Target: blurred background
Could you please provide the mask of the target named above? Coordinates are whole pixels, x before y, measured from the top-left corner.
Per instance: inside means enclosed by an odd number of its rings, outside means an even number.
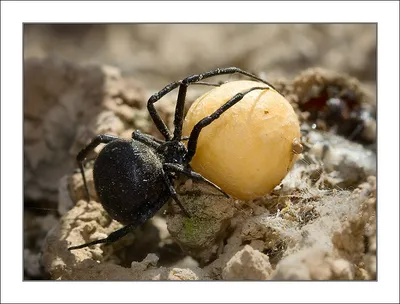
[[[257,72],[262,71],[271,77],[279,76],[292,77],[305,68],[318,66],[350,74],[363,82],[375,83],[376,73],[376,24],[370,24],[72,24],[31,24],[24,27],[24,58],[54,55],[79,63],[96,63],[112,65],[121,69],[125,76],[132,76],[143,81],[146,86],[157,88],[170,81],[176,80],[190,74],[225,66],[237,66],[250,71]]]
[[[203,72],[220,67],[236,66],[256,74],[262,73],[263,79],[282,78],[292,79],[305,69],[317,67],[325,68],[354,77],[374,93],[376,86],[376,24],[24,24],[24,80],[24,167],[25,191],[24,238],[25,242],[24,267],[26,279],[46,279],[40,264],[40,249],[47,234],[58,222],[60,216],[66,212],[71,205],[63,205],[68,199],[61,194],[68,192],[65,176],[70,175],[76,167],[75,157],[78,150],[92,134],[85,134],[92,118],[103,119],[102,123],[114,119],[122,132],[128,125],[151,133],[153,127],[144,128],[149,124],[145,103],[150,94],[158,91],[170,82],[183,78],[191,74]],[[132,93],[133,97],[123,96],[124,101],[130,106],[121,110],[123,105],[118,104],[119,95],[110,101],[107,96],[95,95],[103,86],[103,82],[111,85],[104,90],[107,94],[111,92],[114,84],[127,95]],[[93,64],[114,66],[121,71],[121,76],[113,71],[101,72],[79,67],[86,64]],[[120,117],[135,117],[133,122],[126,119],[116,120],[114,116],[102,116],[104,109],[113,111]],[[134,90],[120,89],[126,84],[119,78],[134,80]],[[167,105],[163,112],[171,118],[174,108]],[[98,79],[98,75],[106,75],[104,79]],[[45,61],[51,57],[56,61]],[[139,126],[140,119],[145,122]]]

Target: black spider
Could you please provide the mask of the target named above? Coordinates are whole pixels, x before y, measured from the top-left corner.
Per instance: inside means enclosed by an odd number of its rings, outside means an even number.
[[[148,110],[157,128],[166,139],[160,140],[138,131],[133,132],[131,140],[126,140],[110,135],[98,135],[76,156],[82,175],[88,199],[89,195],[83,167],[83,162],[88,153],[101,143],[107,144],[100,152],[95,161],[93,169],[94,185],[100,201],[104,208],[110,215],[114,219],[126,226],[112,233],[106,238],[68,248],[69,250],[82,248],[101,243],[112,243],[129,233],[133,228],[141,225],[150,218],[172,197],[186,216],[191,217],[181,203],[173,186],[173,180],[177,174],[182,174],[197,180],[205,182],[217,189],[227,196],[219,187],[191,169],[189,164],[195,154],[197,142],[202,129],[211,123],[251,91],[273,88],[271,84],[252,74],[235,67],[217,69],[204,73],[190,76],[182,80],[171,83],[157,93],[151,96],[147,105]],[[213,113],[199,121],[194,127],[189,138],[182,139],[182,128],[184,116],[184,107],[187,88],[190,84],[214,85],[199,81],[214,76],[234,73],[242,74],[268,85],[267,87],[254,87],[238,93]],[[174,119],[174,132],[172,136],[153,105],[165,95],[179,86],[179,90]],[[188,140],[187,148],[181,141]]]

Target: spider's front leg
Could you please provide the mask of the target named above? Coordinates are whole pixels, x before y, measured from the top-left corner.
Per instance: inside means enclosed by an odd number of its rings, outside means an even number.
[[[222,114],[241,100],[242,100],[245,95],[255,90],[265,90],[270,88],[268,87],[254,87],[242,92],[238,93],[214,112],[210,115],[204,118],[197,123],[193,128],[190,135],[188,143],[188,151],[185,157],[184,162],[185,164],[189,164],[195,154],[198,140],[200,133],[202,129],[210,124],[215,120],[219,118]]]
[[[155,103],[168,93],[179,87],[177,102],[175,111],[174,124],[174,134],[173,139],[179,140],[182,135],[182,131],[184,115],[184,108],[187,90],[188,86],[193,83],[208,85],[214,85],[209,83],[201,82],[204,79],[220,75],[234,74],[235,73],[241,74],[266,84],[270,87],[274,88],[271,84],[255,75],[235,67],[230,67],[226,68],[218,68],[211,71],[199,74],[191,75],[180,81],[172,82],[157,93],[153,94],[148,101],[147,106],[149,113],[158,129],[165,138],[167,140],[171,140],[172,138],[170,133],[166,125],[157,112],[154,105]]]
[[[182,132],[184,116],[184,108],[186,96],[187,88],[190,84],[198,83],[202,83],[201,80],[220,75],[224,75],[238,73],[264,83],[273,88],[274,88],[271,84],[253,74],[247,72],[236,67],[230,67],[226,68],[218,68],[214,70],[207,72],[199,74],[189,76],[181,81],[179,88],[178,98],[177,101],[174,120],[174,134],[173,139],[178,140],[182,137]]]

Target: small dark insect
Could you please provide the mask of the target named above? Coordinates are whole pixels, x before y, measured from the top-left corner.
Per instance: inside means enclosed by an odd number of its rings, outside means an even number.
[[[369,111],[361,107],[353,93],[345,89],[334,86],[325,86],[317,96],[312,97],[302,105],[302,109],[308,111],[311,115],[309,120],[321,120],[326,123],[330,130],[340,135],[346,136],[349,139],[364,142],[370,141],[363,134],[370,127],[369,125],[374,119]]]
[[[101,243],[108,244],[114,242],[129,233],[132,229],[141,225],[149,219],[172,197],[186,216],[191,217],[181,203],[173,186],[173,181],[179,173],[213,186],[228,197],[222,189],[191,169],[189,164],[195,154],[197,142],[202,129],[220,117],[220,115],[241,100],[245,95],[254,90],[263,90],[274,87],[271,84],[252,74],[235,67],[217,69],[204,73],[190,76],[182,80],[171,83],[149,98],[147,107],[153,121],[166,140],[159,140],[151,136],[137,131],[133,132],[131,141],[104,134],[98,135],[76,156],[82,175],[86,191],[87,198],[89,201],[89,192],[84,174],[83,163],[88,153],[101,143],[107,144],[100,152],[94,163],[93,172],[95,189],[104,208],[110,215],[114,219],[126,226],[112,233],[106,238],[68,248],[69,250],[78,249]],[[188,86],[192,84],[215,85],[208,83],[201,82],[201,80],[215,76],[235,73],[241,74],[266,84],[268,87],[254,87],[243,92],[238,93],[213,113],[198,122],[194,127],[189,138],[182,138],[185,99]],[[153,105],[165,95],[178,87],[179,89],[174,120],[174,130],[173,137]],[[188,140],[187,148],[181,141]]]

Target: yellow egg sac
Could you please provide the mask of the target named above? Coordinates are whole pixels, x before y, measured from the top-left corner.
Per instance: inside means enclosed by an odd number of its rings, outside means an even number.
[[[238,199],[247,200],[259,197],[268,193],[279,184],[294,164],[296,159],[292,143],[300,140],[300,130],[298,118],[289,102],[280,94],[271,88],[264,90],[256,90],[249,93],[242,99],[209,125],[202,129],[198,140],[196,152],[190,164],[193,169],[222,188],[225,192]],[[235,95],[253,87],[268,87],[267,85],[259,82],[242,80],[229,82],[211,90],[197,99],[190,108],[185,118],[183,129],[183,136],[189,136],[195,124],[205,117],[211,114]]]

